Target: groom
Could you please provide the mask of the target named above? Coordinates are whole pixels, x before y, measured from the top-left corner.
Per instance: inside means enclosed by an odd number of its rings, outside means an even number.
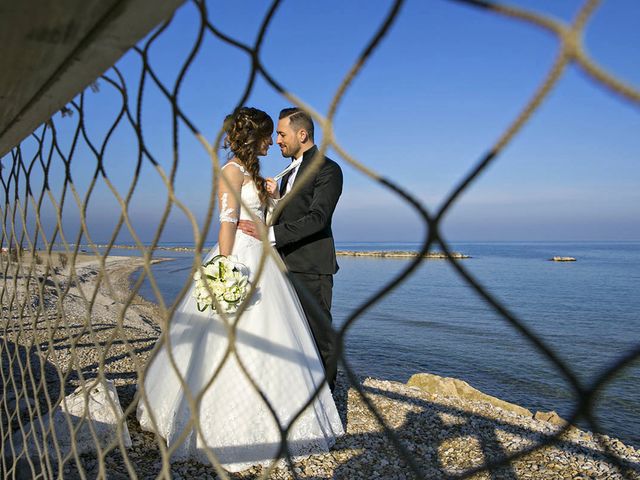
[[[331,326],[331,312],[333,277],[338,268],[331,226],[332,217],[342,190],[343,181],[342,172],[338,164],[323,156],[318,170],[305,182],[299,181],[319,151],[314,142],[314,126],[311,117],[304,111],[298,108],[287,108],[280,112],[277,128],[277,142],[283,156],[291,159],[293,168],[282,177],[279,191],[281,199],[295,186],[299,189],[289,200],[269,231],[269,238],[281,255],[286,265],[314,336],[327,373],[327,380],[332,390],[335,384],[337,361],[335,357],[334,336]],[[237,227],[248,234],[258,238],[256,226],[252,222],[240,220]],[[273,179],[267,179],[267,188],[272,190],[276,187]]]

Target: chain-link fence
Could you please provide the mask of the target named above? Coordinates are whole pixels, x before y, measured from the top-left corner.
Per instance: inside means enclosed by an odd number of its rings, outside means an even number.
[[[159,437],[140,432],[134,412],[147,393],[140,388],[147,363],[163,342],[156,343],[170,322],[177,304],[166,304],[152,270],[169,217],[177,211],[187,218],[195,246],[193,269],[202,261],[207,233],[211,230],[217,199],[215,186],[205,193],[208,204],[203,220],[196,217],[176,192],[176,180],[183,160],[182,144],[197,141],[215,185],[220,171],[219,146],[223,133],[220,129],[212,143],[198,130],[180,96],[187,73],[210,37],[223,42],[251,60],[251,69],[238,107],[247,101],[260,78],[289,102],[310,112],[323,134],[320,152],[331,148],[348,164],[404,200],[423,220],[428,229],[419,254],[386,286],[352,312],[337,333],[338,352],[344,352],[346,334],[368,309],[408,279],[434,245],[442,249],[454,269],[488,304],[555,366],[573,389],[577,405],[566,426],[552,434],[528,435],[530,446],[515,451],[482,444],[483,459],[451,471],[444,468],[437,454],[440,442],[425,436],[426,451],[407,446],[400,426],[394,424],[378,400],[381,395],[418,409],[425,401],[364,386],[342,354],[340,364],[344,380],[367,412],[379,425],[379,440],[401,467],[396,478],[518,478],[516,464],[548,446],[571,450],[578,448],[565,438],[570,425],[583,418],[595,433],[602,431],[593,414],[596,395],[613,376],[639,358],[640,346],[625,355],[586,386],[556,353],[452,257],[447,241],[440,233],[440,222],[461,195],[504,150],[548,96],[569,64],[575,65],[603,89],[635,106],[640,105],[640,93],[600,68],[583,49],[582,38],[598,1],[587,1],[570,25],[535,13],[482,1],[456,0],[461,3],[536,26],[554,34],[560,42],[556,60],[543,82],[511,125],[435,211],[430,211],[403,189],[352,157],[337,141],[332,123],[347,90],[401,13],[404,1],[396,0],[341,84],[326,115],[321,115],[275,80],[259,56],[265,33],[281,3],[274,0],[261,24],[254,45],[247,45],[219,31],[204,2],[195,1],[182,7],[197,10],[199,22],[193,43],[181,63],[172,67],[176,77],[171,83],[161,78],[149,54],[171,23],[170,19],[134,48],[140,65],[138,77],[128,81],[115,65],[91,87],[116,99],[114,117],[98,126],[89,124],[85,111],[92,92],[83,92],[4,157],[0,174],[4,196],[0,267],[2,274],[2,330],[0,352],[2,367],[2,399],[0,403],[2,446],[2,473],[5,478],[169,477],[175,473],[169,459],[171,452]],[[130,207],[141,184],[153,181],[167,192],[165,204],[155,208],[153,241],[142,243]],[[155,92],[154,102],[163,104],[168,115],[166,151],[160,152],[147,140],[153,127],[142,113],[150,89]],[[640,478],[639,464],[622,458],[614,442],[596,435],[600,450],[591,454],[611,466],[610,476]],[[107,244],[98,245],[92,237],[92,222],[101,222],[100,211],[109,208],[120,213]],[[125,259],[111,255],[122,232],[129,234],[141,256]],[[100,413],[89,415],[88,408],[101,392],[105,418],[115,412],[115,427],[101,421]],[[109,159],[123,150],[134,160],[127,172],[112,168]],[[326,478],[326,474],[311,473],[288,458],[291,478]],[[335,447],[338,452],[357,450],[361,445],[350,431]],[[195,471],[185,467],[186,475],[232,477],[217,466]],[[146,280],[158,299],[156,306],[136,294]],[[331,473],[344,479],[357,474],[334,464]],[[130,290],[128,275],[138,267],[143,272]],[[277,472],[276,466],[261,473],[265,478]],[[207,452],[212,464],[217,464],[214,451]],[[185,295],[190,285],[186,282],[179,296]],[[189,399],[195,412],[198,399]],[[477,415],[474,422],[488,421]],[[115,184],[129,185],[120,191]],[[201,419],[193,418],[195,429]],[[460,413],[443,407],[450,414]]]

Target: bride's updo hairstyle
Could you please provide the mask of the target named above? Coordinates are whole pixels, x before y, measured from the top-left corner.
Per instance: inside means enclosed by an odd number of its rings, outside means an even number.
[[[230,150],[229,157],[236,156],[249,173],[256,186],[261,202],[266,204],[268,197],[264,178],[260,174],[260,166],[258,156],[266,140],[272,135],[274,127],[273,121],[268,114],[258,109],[250,107],[240,107],[225,118],[224,127],[226,135],[224,141],[224,148]]]

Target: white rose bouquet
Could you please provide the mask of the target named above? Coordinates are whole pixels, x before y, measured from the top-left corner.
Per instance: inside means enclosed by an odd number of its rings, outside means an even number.
[[[195,287],[192,295],[196,299],[198,310],[202,312],[209,308],[215,311],[219,307],[226,313],[234,313],[246,297],[249,290],[248,271],[246,266],[238,262],[234,256],[217,255],[202,266],[203,273],[200,269],[194,273]]]

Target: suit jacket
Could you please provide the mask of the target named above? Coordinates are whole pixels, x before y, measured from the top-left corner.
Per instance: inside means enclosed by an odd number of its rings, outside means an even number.
[[[275,244],[289,270],[293,272],[324,274],[335,274],[339,268],[336,260],[335,247],[331,226],[333,214],[342,191],[343,179],[342,172],[338,164],[325,156],[319,169],[290,200],[274,223]],[[314,156],[319,149],[315,146],[305,152],[294,182],[295,187],[299,186],[304,172],[310,165]],[[287,181],[284,177],[283,184]]]

